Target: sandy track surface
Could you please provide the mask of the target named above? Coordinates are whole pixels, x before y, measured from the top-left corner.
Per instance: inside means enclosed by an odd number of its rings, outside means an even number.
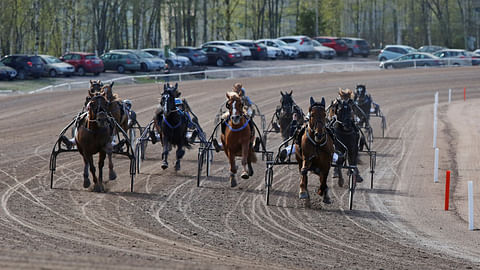
[[[241,80],[252,98],[269,120],[280,99],[279,91],[294,89],[294,100],[306,111],[309,96],[333,100],[339,87],[354,87],[356,83],[364,83],[387,117],[388,127],[385,138],[380,137],[379,121],[372,120],[376,137],[372,146],[378,155],[374,189],[370,190],[368,181],[358,186],[353,211],[347,210],[347,189],[336,186],[336,181],[329,180],[334,203],[326,206],[317,195],[312,196],[312,207],[306,210],[297,198],[299,176],[296,166],[275,167],[271,206],[265,206],[263,180],[264,164],[260,161],[254,166],[255,174],[250,180],[240,180],[237,188],[229,188],[227,160],[222,153],[215,154],[211,177],[202,179],[201,188],[196,188],[197,148],[188,151],[182,162],[182,170],[176,174],[172,167],[164,171],[160,168],[161,150],[159,145],[149,145],[141,173],[135,178],[135,192],[129,192],[128,160],[122,157],[114,158],[118,179],[108,183],[109,192],[105,194],[92,193],[82,188],[82,163],[79,153],[63,154],[58,157],[54,189],[49,188],[49,155],[59,132],[82,107],[86,91],[43,93],[32,95],[0,97],[0,268],[91,268],[114,269],[146,268],[183,269],[286,269],[468,269],[480,267],[479,231],[469,232],[465,220],[465,182],[477,170],[474,157],[478,150],[478,138],[467,137],[479,127],[473,123],[456,121],[468,115],[473,121],[480,82],[477,68],[454,68],[449,69],[404,70],[268,77]],[[205,131],[212,131],[214,117],[233,81],[181,82],[180,89],[199,118]],[[145,125],[151,118],[160,93],[159,87],[153,84],[116,88],[120,96],[132,100],[140,122]],[[440,91],[439,147],[441,151],[441,183],[433,184],[432,116],[434,91]],[[453,202],[451,211],[443,212],[444,169],[454,170]],[[273,151],[280,142],[280,135],[270,135],[267,147]],[[446,105],[448,88],[454,89],[454,104]],[[312,176],[309,187],[312,195],[320,183]],[[367,177],[367,157],[362,157],[361,173]],[[463,105],[463,87],[469,88],[469,101]]]

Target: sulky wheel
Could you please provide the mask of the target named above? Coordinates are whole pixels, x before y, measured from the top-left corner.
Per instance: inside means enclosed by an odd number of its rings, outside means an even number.
[[[356,177],[355,173],[351,168],[349,171],[349,209],[352,210],[353,206],[353,199],[356,186]]]
[[[136,165],[137,173],[140,173],[142,159],[143,160],[142,156],[143,154],[142,148],[142,143],[140,142],[135,145],[135,153]]]
[[[271,165],[267,165],[269,166],[266,169],[265,176],[266,198],[266,205],[269,205],[270,190],[272,185],[273,179],[273,170]]]
[[[205,154],[204,151],[199,151],[198,155],[197,177],[197,187],[201,186],[200,185],[201,172],[203,167],[204,158]]]

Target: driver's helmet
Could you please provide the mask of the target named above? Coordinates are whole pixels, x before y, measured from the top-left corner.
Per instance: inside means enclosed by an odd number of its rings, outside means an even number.
[[[181,98],[175,98],[175,105],[178,106],[183,105],[183,102]]]
[[[123,102],[129,110],[131,109],[132,105],[131,100],[126,99],[124,100],[123,101]]]

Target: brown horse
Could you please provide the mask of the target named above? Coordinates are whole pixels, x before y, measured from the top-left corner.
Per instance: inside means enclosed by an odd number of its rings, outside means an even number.
[[[112,83],[104,85],[100,90],[104,92],[107,99],[109,103],[108,106],[108,111],[110,114],[115,120],[122,128],[125,132],[127,132],[128,126],[128,114],[121,99],[120,99],[116,93],[114,95],[113,91],[113,87],[114,83],[113,81]]]
[[[84,188],[88,188],[90,184],[88,171],[89,167],[93,176],[93,180],[95,185],[93,190],[96,192],[105,192],[103,184],[103,171],[104,161],[107,154],[111,155],[112,150],[111,139],[112,133],[113,131],[109,122],[108,109],[108,102],[104,93],[92,96],[86,107],[88,114],[85,120],[77,129],[75,139],[78,149],[84,160]],[[95,174],[95,168],[93,160],[93,155],[99,152],[98,167],[99,169],[98,180]],[[113,171],[113,164],[109,170]]]
[[[323,202],[327,204],[331,203],[328,193],[327,179],[331,165],[334,149],[333,139],[326,129],[326,122],[325,101],[323,96],[321,102],[316,102],[311,96],[309,111],[310,116],[305,130],[300,141],[300,145],[296,144],[296,158],[299,165],[299,170],[301,174],[300,185],[299,198],[309,200],[309,195],[307,186],[308,182],[307,173],[310,171],[319,176],[320,183],[320,187],[317,192],[321,196],[323,196]]]
[[[229,110],[229,116],[225,121],[226,127],[225,134],[221,134],[221,139],[225,153],[229,159],[230,163],[230,179],[231,187],[235,187],[237,184],[235,177],[237,170],[235,159],[236,156],[242,156],[242,161],[243,171],[241,175],[242,179],[247,179],[253,175],[253,169],[251,163],[256,163],[256,156],[253,147],[252,142],[255,136],[254,132],[249,124],[250,120],[245,114],[241,97],[236,92],[227,92],[226,96],[228,100],[226,105]]]

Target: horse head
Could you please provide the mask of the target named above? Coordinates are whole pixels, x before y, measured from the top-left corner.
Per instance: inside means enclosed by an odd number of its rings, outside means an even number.
[[[177,110],[175,103],[175,99],[177,96],[177,92],[176,87],[172,88],[168,87],[165,87],[161,98],[160,103],[163,108],[163,112],[165,116],[167,116],[172,112],[176,112]]]
[[[357,84],[355,91],[355,100],[360,99],[358,100],[363,100],[365,97],[366,92],[366,88],[365,85],[361,84]]]
[[[228,100],[226,105],[229,110],[230,116],[234,125],[236,125],[239,124],[244,112],[243,111],[243,106],[241,97],[235,92],[228,92],[227,91],[226,96]]]
[[[107,126],[108,124],[108,105],[109,103],[105,96],[105,93],[101,94],[98,93],[92,97],[87,105],[88,113],[88,121],[90,122],[94,122],[98,125],[97,126],[101,128]]]
[[[326,133],[326,121],[325,100],[323,96],[321,102],[316,102],[311,96],[310,98],[309,116],[308,124],[314,135],[314,139],[316,143],[320,143],[324,140]]]
[[[352,106],[353,104],[353,100],[351,99],[337,99],[337,103],[335,104],[334,111],[337,121],[338,122],[342,125],[344,129],[348,130],[353,128],[354,122],[353,116],[354,114]]]
[[[281,103],[282,109],[285,113],[289,114],[292,113],[292,109],[294,105],[294,102],[292,96],[293,90],[291,90],[290,93],[285,92],[284,94],[281,90],[280,92],[282,96],[280,101]]]
[[[90,88],[88,92],[89,96],[92,97],[97,93],[100,93],[103,86],[104,86],[101,80],[90,80]]]
[[[113,94],[113,88],[114,82],[112,82],[109,84],[103,85],[101,89],[101,93],[104,93],[107,100],[111,102],[117,99],[117,95],[115,94]]]

